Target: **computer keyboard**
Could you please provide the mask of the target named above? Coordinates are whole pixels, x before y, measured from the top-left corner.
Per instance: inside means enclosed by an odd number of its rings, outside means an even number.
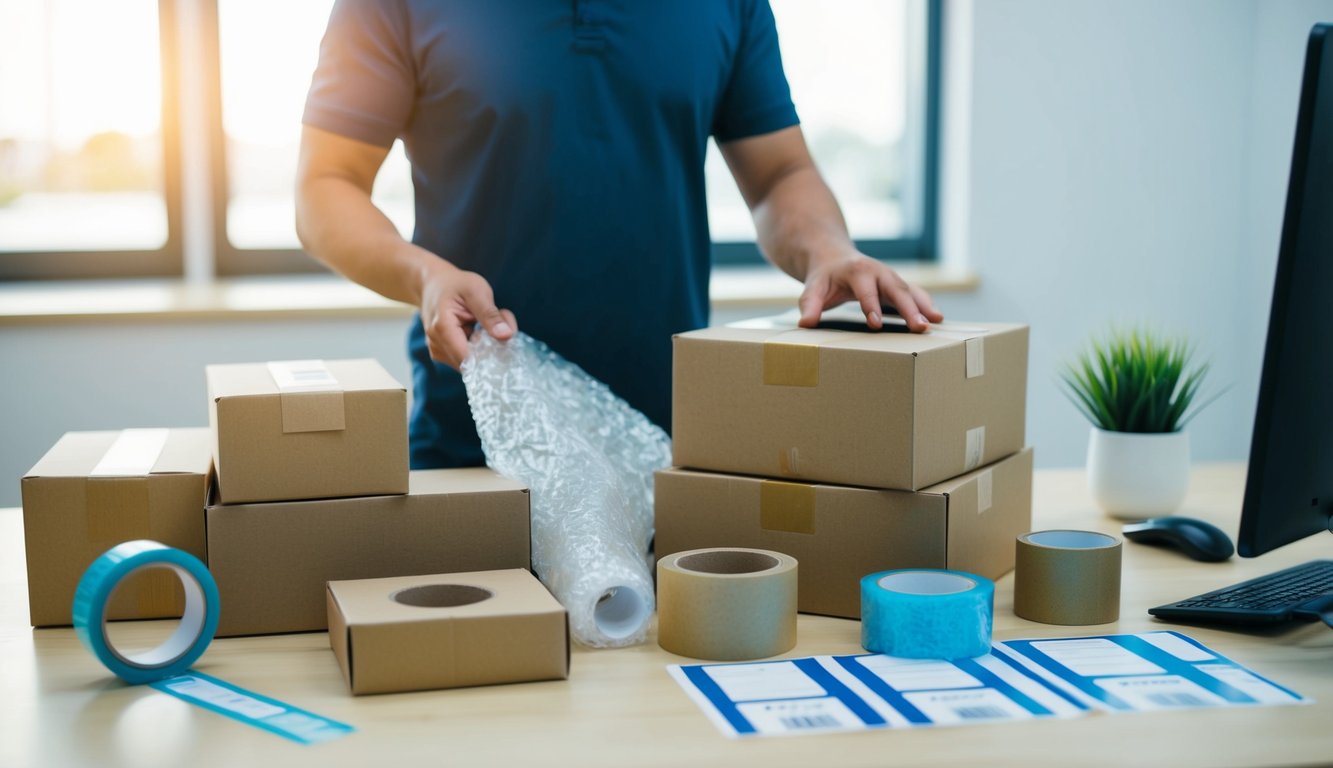
[[[1149,609],[1149,613],[1162,619],[1254,625],[1277,624],[1295,619],[1312,620],[1322,619],[1333,628],[1333,560],[1317,560],[1173,603]]]

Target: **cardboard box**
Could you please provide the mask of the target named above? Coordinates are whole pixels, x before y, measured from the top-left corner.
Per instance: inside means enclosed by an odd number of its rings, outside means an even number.
[[[21,481],[30,614],[33,627],[71,625],[72,600],[79,580],[91,562],[111,547],[127,540],[152,539],[205,558],[204,511],[212,464],[209,431],[205,428],[187,429],[154,429],[66,433]],[[149,569],[125,580],[108,606],[108,618],[121,619],[180,616],[184,600],[177,577],[166,569]]]
[[[796,329],[796,316],[782,316],[681,334],[674,337],[673,462],[683,467],[867,487],[917,490],[1010,455],[1024,447],[1028,329],[1021,325],[988,323],[942,324],[926,334],[867,331],[863,320],[838,320],[839,313],[825,313],[834,317],[819,329]]]
[[[522,569],[351,581],[330,581],[326,593],[330,642],[352,694],[369,694],[568,678],[569,638],[566,611],[532,574]]]
[[[485,468],[413,470],[408,494],[400,495],[235,505],[210,505],[206,511],[209,566],[218,584],[221,602],[218,636],[264,634],[326,629],[325,584],[329,581],[530,567],[530,527],[529,496],[525,486]]]
[[[1014,568],[1016,536],[1031,530],[1032,449],[1027,449],[1004,460],[917,492],[803,484],[669,468],[656,474],[656,555],[707,547],[745,547],[772,550],[794,556],[799,562],[798,607],[801,612],[860,618],[859,580],[869,573],[898,568],[951,568],[995,579]]]
[[[393,494],[407,492],[408,455],[406,390],[374,360],[294,361],[206,366],[206,374],[220,498],[222,504]]]

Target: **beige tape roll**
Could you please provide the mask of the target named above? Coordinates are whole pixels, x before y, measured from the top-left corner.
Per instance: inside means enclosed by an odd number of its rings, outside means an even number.
[[[789,650],[796,644],[797,588],[797,561],[788,555],[765,550],[737,548],[708,548],[676,553],[659,559],[657,569],[658,642],[663,649],[679,655],[708,660],[731,661],[770,657]]]
[[[1121,541],[1113,536],[1097,532],[1070,530],[1050,530],[1024,534],[1017,537],[1014,594],[1014,611],[1019,617],[1043,623],[1063,625],[1085,625],[1109,623],[1117,620],[1119,615],[1121,572]]]

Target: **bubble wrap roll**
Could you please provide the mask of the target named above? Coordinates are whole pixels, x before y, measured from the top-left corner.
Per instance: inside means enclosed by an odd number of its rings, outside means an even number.
[[[609,388],[522,332],[507,342],[498,342],[480,329],[474,335],[461,372],[487,463],[496,471],[526,483],[530,488],[532,513],[532,558],[534,571],[569,612],[571,631],[577,641],[593,647],[617,647],[643,641],[653,609],[654,595],[648,552],[653,533],[653,472],[670,465],[670,442],[665,432],[612,393]]]

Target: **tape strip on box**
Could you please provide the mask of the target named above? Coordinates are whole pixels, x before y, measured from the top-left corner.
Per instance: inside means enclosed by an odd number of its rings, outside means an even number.
[[[166,444],[169,433],[169,429],[126,429],[121,432],[89,474],[92,477],[106,477],[110,476],[129,477],[147,476],[151,473]]]
[[[341,385],[322,360],[270,361],[267,366],[280,394],[284,433],[339,431],[345,429],[344,393]]]
[[[970,471],[981,465],[985,451],[985,425],[967,429],[965,436],[964,472]]]
[[[819,346],[814,344],[773,341],[764,341],[763,346],[763,384],[774,386],[817,387],[819,378]]]
[[[763,530],[808,534],[816,533],[815,512],[815,488],[811,485],[778,481],[764,480],[760,486],[760,523]]]
[[[985,340],[983,335],[966,339],[965,343],[966,359],[966,378],[970,379],[983,376],[985,371]]]
[[[988,469],[977,477],[977,491],[978,505],[977,514],[980,515],[990,510],[993,505],[993,470]]]

